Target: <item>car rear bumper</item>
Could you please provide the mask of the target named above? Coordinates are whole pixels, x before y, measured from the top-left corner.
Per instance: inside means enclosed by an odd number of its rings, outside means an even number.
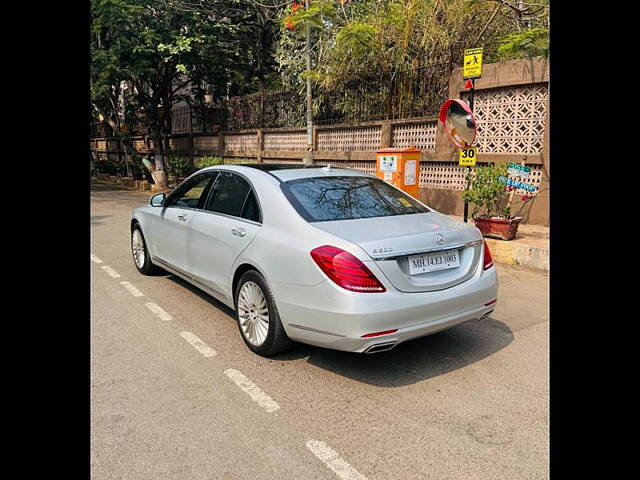
[[[495,309],[496,304],[484,305],[497,298],[498,281],[495,266],[486,271],[479,271],[469,280],[453,287],[440,291],[413,293],[390,291],[383,293],[355,293],[347,291],[328,281],[312,286],[298,286],[273,283],[272,288],[284,327],[290,338],[300,342],[333,349],[356,352],[365,352],[373,346],[387,343],[392,346],[448,328],[467,321],[480,319]],[[396,329],[396,332],[375,337],[361,338],[367,334]]]

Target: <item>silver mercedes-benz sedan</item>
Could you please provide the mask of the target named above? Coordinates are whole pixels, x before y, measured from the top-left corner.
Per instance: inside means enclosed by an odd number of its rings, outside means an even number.
[[[486,318],[496,307],[498,280],[491,254],[478,229],[439,213],[377,177],[352,169],[276,164],[211,166],[194,173],[167,196],[162,192],[151,197],[150,204],[134,210],[131,222],[131,241],[134,263],[145,276],[161,269],[181,277],[235,310],[241,336],[251,351],[266,356],[283,351],[294,341],[340,350],[370,353],[388,350],[402,342],[439,331],[463,322]]]

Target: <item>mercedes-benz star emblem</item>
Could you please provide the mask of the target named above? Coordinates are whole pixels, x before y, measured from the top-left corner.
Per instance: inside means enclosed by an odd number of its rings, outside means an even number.
[[[438,244],[442,245],[444,242],[444,235],[441,233],[437,233],[436,236],[436,240]]]

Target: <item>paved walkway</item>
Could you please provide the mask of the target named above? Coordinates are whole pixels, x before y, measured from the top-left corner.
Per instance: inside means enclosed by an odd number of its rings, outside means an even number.
[[[505,241],[497,239],[486,238],[493,257],[496,262],[511,265],[519,265],[546,272],[549,272],[549,231],[549,227],[537,225],[520,224],[517,233],[516,238],[510,241]],[[452,216],[461,221],[464,217]]]

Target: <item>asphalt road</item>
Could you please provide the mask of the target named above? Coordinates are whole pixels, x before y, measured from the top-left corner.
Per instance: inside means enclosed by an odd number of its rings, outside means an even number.
[[[243,344],[231,311],[207,295],[170,274],[145,278],[136,271],[128,245],[131,209],[149,200],[149,194],[94,182],[91,197],[91,479],[101,479],[385,479],[546,479],[549,475],[549,371],[548,275],[499,265],[499,303],[493,315],[483,322],[472,322],[401,345],[389,352],[373,355],[351,354],[302,345],[269,360],[255,355]]]

